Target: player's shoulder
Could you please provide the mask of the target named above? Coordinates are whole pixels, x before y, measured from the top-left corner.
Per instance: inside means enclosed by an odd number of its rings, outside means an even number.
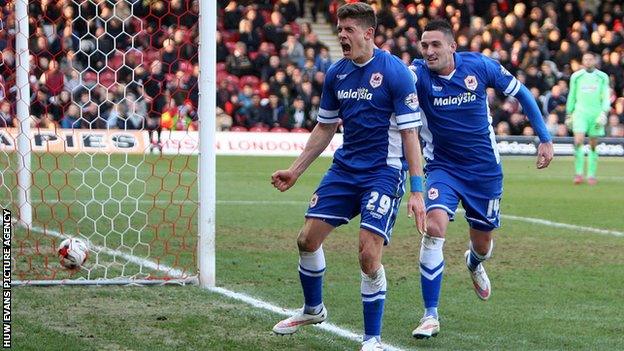
[[[427,66],[425,60],[421,58],[417,59],[414,59],[411,64],[412,67],[417,70],[421,70],[427,68]]]
[[[499,64],[496,60],[489,57],[488,56],[478,52],[458,52],[457,54],[459,55],[463,63],[468,64],[472,66],[484,67],[484,65],[490,67],[495,66]]]
[[[465,62],[478,63],[490,58],[483,54],[478,52],[473,52],[463,51],[461,52],[457,52],[456,54]]]
[[[576,71],[570,76],[570,80],[574,80],[585,74],[587,71],[584,69],[580,69]]]
[[[349,60],[343,57],[339,60],[331,64],[327,71],[325,75],[325,80],[326,82],[333,81],[338,75],[343,74],[340,72],[346,71],[347,68],[349,63]]]
[[[425,75],[429,74],[429,70],[424,59],[414,59],[411,63],[409,67],[409,69],[413,72],[414,72],[417,77],[421,77]]]
[[[385,50],[375,49],[375,58],[373,64],[377,66],[382,65],[393,70],[406,68],[407,67],[401,59],[395,55]]]
[[[604,79],[609,80],[609,77],[607,73],[601,70],[596,70],[599,77],[601,77],[601,79]]]

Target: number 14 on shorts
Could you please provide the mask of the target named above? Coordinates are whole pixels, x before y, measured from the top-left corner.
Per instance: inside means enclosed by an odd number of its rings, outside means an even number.
[[[488,205],[488,207],[486,217],[489,218],[497,218],[499,214],[500,202],[500,198],[496,198],[498,199],[493,199],[489,200]]]

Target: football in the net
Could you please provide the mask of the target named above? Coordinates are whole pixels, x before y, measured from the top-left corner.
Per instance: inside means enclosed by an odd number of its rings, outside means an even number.
[[[72,270],[77,269],[82,266],[87,259],[89,250],[88,244],[84,240],[77,238],[67,238],[61,242],[58,251],[59,256],[61,265],[66,268]]]

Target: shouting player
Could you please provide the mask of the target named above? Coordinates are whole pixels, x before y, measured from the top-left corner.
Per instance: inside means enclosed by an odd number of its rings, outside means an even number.
[[[305,216],[305,222],[297,240],[299,251],[299,274],[304,297],[304,306],[299,313],[276,324],[272,330],[278,334],[293,334],[303,325],[319,323],[326,319],[327,313],[322,297],[323,276],[326,267],[322,244],[332,230],[360,214],[359,251],[364,327],[362,350],[381,350],[381,330],[387,284],[384,268],[381,262],[383,246],[389,242],[402,196],[405,190],[406,171],[409,171],[411,190],[407,206],[409,216],[415,215],[418,230],[423,232],[425,215],[422,188],[420,153],[417,130],[421,123],[413,75],[398,58],[375,47],[373,41],[376,24],[376,18],[373,9],[365,3],[353,3],[339,7],[337,30],[344,57],[330,67],[324,82],[317,122],[302,153],[287,170],[278,170],[272,176],[272,184],[281,191],[285,191],[294,185],[298,178],[329,144],[341,119],[344,130],[344,143],[335,153],[333,163],[313,195]]]

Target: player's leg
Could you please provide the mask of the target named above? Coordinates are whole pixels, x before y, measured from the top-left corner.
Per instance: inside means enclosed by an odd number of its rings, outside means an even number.
[[[305,215],[306,219],[304,226],[299,235],[297,241],[299,252],[299,274],[304,296],[304,307],[295,315],[280,322],[274,326],[273,331],[278,334],[291,334],[297,331],[299,327],[309,324],[319,323],[325,320],[327,313],[322,301],[322,286],[325,267],[325,259],[322,247],[322,243],[329,234],[333,228],[346,223],[359,212],[359,190],[352,186],[353,181],[351,175],[336,167],[332,166],[325,175],[318,188],[312,197],[307,211]]]
[[[586,134],[588,130],[588,123],[585,117],[580,115],[575,115],[573,119],[573,126],[575,158],[575,171],[574,184],[579,184],[583,182],[584,178],[585,161],[585,157],[584,142]]]
[[[596,174],[597,170],[598,158],[598,153],[596,149],[597,143],[597,138],[593,137],[590,137],[589,142],[590,149],[588,152],[587,173],[588,181],[588,185],[595,185],[597,182]]]
[[[484,182],[469,189],[462,193],[462,203],[466,211],[465,215],[470,227],[470,239],[469,248],[465,253],[466,264],[471,276],[475,292],[480,299],[487,300],[491,295],[491,285],[483,264],[484,261],[491,257],[493,248],[492,231],[500,226],[500,203],[502,192],[502,178],[488,182]]]
[[[324,307],[322,300],[322,283],[325,270],[325,258],[322,246],[322,243],[334,227],[331,225],[321,220],[312,218],[307,218],[304,227],[299,234],[297,241],[299,252],[299,274],[304,296],[304,313],[313,314],[317,314],[321,312]]]
[[[588,162],[587,166],[588,180],[588,185],[595,185],[597,182],[596,174],[598,161],[598,153],[596,149],[597,143],[598,142],[597,138],[605,136],[605,127],[593,121],[593,128],[590,128],[588,133],[590,149],[588,153]]]
[[[381,332],[387,283],[384,268],[381,262],[384,237],[365,229],[360,229],[359,238],[359,259],[361,271],[361,295],[362,299],[364,324],[363,349],[375,350],[375,347],[380,347],[381,339]]]
[[[438,320],[438,307],[444,268],[443,246],[449,221],[453,220],[455,211],[459,200],[454,180],[444,171],[439,170],[427,173],[427,192],[425,198],[427,212],[426,225],[426,233],[422,239],[419,260],[421,287],[424,309],[424,314],[417,328],[413,330],[412,335],[416,338],[427,338],[437,335],[440,328]]]
[[[446,210],[438,208],[433,208],[427,212],[427,221],[426,232],[421,241],[421,245],[419,261],[421,278],[421,287],[424,309],[424,313],[418,327],[413,330],[412,335],[418,339],[429,338],[438,334],[440,329],[438,311],[439,300],[444,268],[444,264],[443,247],[445,239],[446,231],[449,221],[449,215]]]
[[[384,268],[381,262],[383,245],[389,243],[397,214],[400,209],[401,198],[404,193],[405,172],[390,167],[376,171],[373,175],[362,175],[358,177],[361,185],[365,190],[360,200],[361,222],[359,236],[359,257],[361,272],[361,293],[364,322],[364,332],[362,350],[381,350],[381,335],[386,289],[387,285]]]
[[[323,278],[325,270],[325,259],[322,244],[325,239],[330,233],[333,230],[334,226],[320,219],[314,218],[307,218],[303,228],[300,232],[297,239],[297,243],[299,250],[299,275],[304,297],[304,307],[295,315],[281,321],[273,327],[273,331],[278,334],[291,334],[297,331],[301,326],[323,322],[327,316],[327,311],[323,305],[322,294],[322,290]]]
[[[492,231],[482,231],[474,228],[470,228],[470,240],[469,249],[465,253],[466,264],[469,271],[470,271],[475,291],[478,297],[483,300],[487,300],[491,295],[491,284],[484,267],[482,263],[491,257],[493,248]]]

